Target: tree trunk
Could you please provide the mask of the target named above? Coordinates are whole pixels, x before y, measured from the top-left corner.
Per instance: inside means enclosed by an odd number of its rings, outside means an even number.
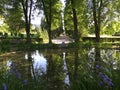
[[[51,17],[52,19],[51,12],[52,9],[51,8],[52,3],[51,0],[50,1],[49,8],[50,6],[49,11],[49,27],[48,31],[49,39],[49,44],[53,43],[52,42],[51,35]]]
[[[22,0],[21,3],[23,8],[25,20],[26,27],[25,25],[26,29],[26,34],[27,38],[26,39],[26,43],[31,43],[30,32],[31,19],[31,15],[33,2],[34,1],[30,0],[30,8],[28,5],[29,1],[27,0],[26,1]]]
[[[51,2],[52,4],[51,0],[48,2],[50,2],[49,7],[49,12],[50,10],[49,15],[46,11],[46,8],[44,0],[42,0],[43,7],[46,20],[48,27],[48,31],[49,43],[50,45],[52,43],[51,36]]]
[[[98,24],[97,16],[96,11],[96,0],[93,0],[93,12],[94,24],[95,30],[96,42],[99,42],[100,40],[100,32]]]
[[[76,9],[74,7],[74,2],[75,1],[71,0],[71,3],[73,15],[74,28],[74,36],[75,42],[78,42],[79,41],[78,30],[78,23],[77,18]]]
[[[26,39],[26,43],[30,43],[31,42],[30,35],[30,26],[27,15],[27,11],[26,10],[24,11],[25,21],[26,22],[25,25],[26,29],[24,30],[26,30],[26,34],[27,38]]]
[[[27,38],[26,39],[26,43],[31,43],[30,32],[30,26],[27,22],[26,25],[26,34]]]
[[[51,33],[51,24],[49,23],[50,24],[49,27],[48,32],[49,40],[49,44],[53,43],[52,42]]]
[[[103,4],[102,0],[100,0],[100,5],[98,11],[98,38],[99,40],[97,40],[99,43],[100,40],[100,36],[101,26],[101,11]]]

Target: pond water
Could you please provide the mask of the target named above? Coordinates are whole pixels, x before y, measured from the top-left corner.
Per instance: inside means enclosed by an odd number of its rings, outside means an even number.
[[[28,51],[24,52],[22,51],[9,53],[0,55],[0,90],[120,90],[120,50],[112,49],[107,49],[91,48],[87,49],[85,48],[81,48],[79,49],[71,49],[67,50],[67,49],[63,50],[59,49],[51,50],[52,49],[46,50],[42,50]]]

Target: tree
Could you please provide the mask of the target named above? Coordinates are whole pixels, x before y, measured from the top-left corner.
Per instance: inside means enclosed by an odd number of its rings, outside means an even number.
[[[2,14],[4,10],[3,6],[4,0],[0,0],[0,14],[1,12],[0,16]]]
[[[101,17],[101,10],[103,5],[103,1],[101,0],[97,2],[96,0],[93,0],[93,12],[94,24],[95,30],[96,42],[99,42],[100,40],[100,31]],[[98,14],[97,12],[98,10]],[[99,3],[99,4],[98,5],[98,3]],[[97,5],[97,6],[96,7],[96,5]]]
[[[73,19],[72,11],[71,4],[69,0],[66,0],[66,2],[64,12],[64,18],[65,30],[73,30],[74,28],[73,21],[72,17]]]
[[[10,32],[18,33],[20,29],[25,27],[25,23],[22,18],[23,17],[21,9],[19,2],[13,2],[9,5],[11,5],[11,8],[6,8],[6,10],[7,14],[3,17],[5,17],[5,21],[8,25],[10,30]],[[16,14],[16,12],[17,12],[17,13]]]
[[[85,35],[86,33],[87,35],[87,24],[88,26],[87,21],[88,21],[86,12],[87,12],[86,4],[86,0],[79,1],[81,0],[74,1],[70,0],[66,0],[65,13],[64,17],[65,15],[65,29],[68,30],[73,30],[74,32],[74,36],[73,34],[75,41],[80,41],[78,40],[82,38],[81,37]]]
[[[109,34],[107,35],[112,35],[116,32],[119,32],[120,31],[119,27],[120,28],[119,22],[120,24],[119,20],[120,21],[119,15],[120,13],[120,6],[119,8],[120,4],[119,2],[120,2],[119,0],[111,0],[104,2],[104,5],[105,3],[104,8],[107,8],[105,15],[102,16],[106,16],[106,19],[105,17],[103,21],[104,23],[103,22],[104,26],[102,26],[103,28],[102,29],[102,33]]]
[[[112,25],[113,27],[113,22],[115,22],[115,19],[118,13],[119,13],[117,9],[118,4],[118,0],[108,0],[110,1],[106,0],[90,0],[90,3],[93,3],[91,4],[93,17],[94,18],[90,17],[92,19],[91,22],[94,23],[95,34],[96,38],[96,42],[99,42],[100,40],[100,35],[102,31],[102,34],[106,34],[107,32],[107,35],[110,31],[110,33],[114,31],[111,27]]]
[[[24,16],[25,26],[26,30],[25,28],[27,36],[26,42],[28,43],[31,42],[30,35],[30,30],[31,20],[33,8],[33,4],[36,3],[32,0],[2,0],[5,1],[1,4],[0,5],[2,5],[2,9],[3,7],[5,11],[3,12],[3,16],[7,16],[9,14],[12,16],[7,18],[9,18],[8,21],[10,21],[9,25],[11,26],[11,23],[10,18],[13,19],[13,16],[14,18],[17,17],[17,20],[21,22],[22,21],[18,20],[19,14],[21,19],[22,15],[21,17],[22,13]],[[7,10],[11,10],[14,9],[15,11],[16,12],[11,11],[7,12]],[[18,14],[14,15],[15,13],[20,13]]]
[[[25,20],[25,24],[27,37],[27,43],[30,43],[31,42],[30,35],[30,30],[31,20],[32,12],[33,4],[34,4],[33,0],[20,0],[20,2],[22,6],[24,16]]]
[[[61,7],[59,6],[60,2],[58,0],[37,0],[38,3],[39,3],[39,6],[38,7],[39,7],[39,9],[42,9],[44,13],[45,16],[45,19],[46,21],[44,21],[44,24],[46,22],[47,23],[47,31],[48,31],[49,43],[52,43],[52,36],[51,37],[52,25],[56,19],[54,19],[58,17],[59,18],[57,15],[60,14],[60,10],[59,10],[60,8],[58,9],[58,7]],[[41,4],[42,4],[42,7],[41,7]],[[54,26],[55,26],[55,23]],[[56,14],[58,14],[56,15]],[[57,6],[56,5],[57,5]],[[56,7],[55,6],[56,6]],[[57,16],[57,17],[56,16]],[[43,25],[43,24],[42,24]],[[46,25],[45,26],[46,26]]]
[[[49,2],[44,2],[46,1],[42,0],[43,7],[45,16],[46,17],[46,21],[48,26],[48,33],[49,39],[49,43],[52,43],[51,36],[51,23],[52,13],[51,15],[52,7],[52,2],[53,1],[49,0]],[[47,7],[48,8],[48,12],[47,9]],[[47,6],[48,4],[48,7]]]
[[[76,10],[74,6],[75,2],[74,4],[74,0],[71,0],[71,3],[73,15],[74,28],[74,36],[75,42],[78,42],[79,40],[78,31],[78,27],[77,14]]]

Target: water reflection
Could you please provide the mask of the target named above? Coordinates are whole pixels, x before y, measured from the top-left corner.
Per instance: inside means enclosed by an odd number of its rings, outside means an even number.
[[[93,47],[95,48],[86,49],[82,48],[78,49],[60,50],[40,50],[22,52],[12,53],[8,55],[2,56],[0,56],[0,61],[1,59],[0,66],[0,76],[1,78],[0,83],[1,88],[3,84],[8,86],[6,87],[9,88],[13,88],[10,90],[108,90],[106,89],[113,90],[111,89],[119,90],[120,88],[119,84],[120,78],[120,60],[120,54],[119,50],[111,49],[101,49],[97,47]],[[18,86],[20,87],[15,87]]]
[[[66,78],[65,76],[65,84],[70,85],[70,79],[68,74],[68,70],[66,60],[66,54],[67,53],[63,52],[63,64],[64,62],[63,66],[65,71],[66,71],[65,74]]]
[[[42,73],[46,73],[46,69],[47,63],[46,58],[42,55],[44,54],[40,54],[38,50],[37,50],[31,54],[31,56],[29,56],[29,54],[28,53],[30,52],[26,53],[25,55],[25,59],[29,61],[31,60],[27,57],[30,57],[31,57],[33,62],[32,65],[33,63],[33,67],[35,71],[35,72],[39,70],[40,68],[41,72],[39,72],[40,76]]]

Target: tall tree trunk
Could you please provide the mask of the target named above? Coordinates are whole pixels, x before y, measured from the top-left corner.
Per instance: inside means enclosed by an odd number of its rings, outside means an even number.
[[[53,43],[52,42],[51,33],[51,22],[49,22],[48,34],[49,38],[49,44]]]
[[[99,42],[100,41],[100,37],[99,30],[97,17],[96,8],[96,0],[93,0],[93,12],[94,24],[95,30],[96,42]]]
[[[71,0],[71,3],[73,15],[74,28],[74,36],[75,42],[78,42],[79,41],[78,30],[78,23],[77,18],[76,9],[74,7],[74,0]]]
[[[43,7],[46,20],[48,27],[48,34],[49,40],[49,44],[52,43],[51,36],[51,2],[52,4],[51,0],[48,2],[50,2],[49,5],[49,14],[47,14],[46,9],[45,3],[44,0],[42,0]]]
[[[52,7],[51,9],[52,4],[51,0],[50,1],[49,8],[50,6],[49,11],[49,27],[48,31],[49,39],[49,44],[53,43],[52,42],[51,37],[51,17],[52,19],[51,13]]]
[[[102,4],[103,6],[102,0],[100,0],[100,5],[98,11],[98,33],[99,37],[98,35],[99,40],[98,43],[100,41],[100,37],[101,25],[101,16]]]
[[[102,4],[102,0],[100,0],[100,5],[101,6],[97,7],[96,6],[96,0],[93,0],[93,12],[94,24],[95,30],[96,42],[100,42],[100,34],[101,20],[101,14]],[[98,16],[96,11],[97,11],[96,9],[98,8],[98,14]]]
[[[26,25],[26,34],[27,38],[26,39],[26,43],[31,43],[30,32],[30,26],[27,22]]]
[[[31,19],[31,15],[33,2],[34,1],[30,0],[30,7],[28,6],[29,0],[26,0],[25,2],[22,0],[21,3],[23,8],[25,20],[26,27],[25,25],[26,29],[26,34],[27,36],[26,41],[27,43],[31,43],[30,32]]]

